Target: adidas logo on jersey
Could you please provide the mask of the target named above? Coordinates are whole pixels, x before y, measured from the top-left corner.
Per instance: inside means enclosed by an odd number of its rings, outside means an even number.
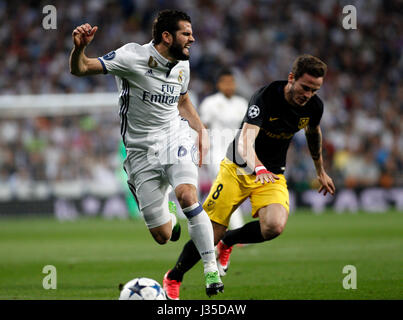
[[[145,74],[145,76],[153,76],[153,74],[152,69],[149,69]]]

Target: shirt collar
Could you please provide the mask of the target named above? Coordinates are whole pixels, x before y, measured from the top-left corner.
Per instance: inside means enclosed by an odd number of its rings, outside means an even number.
[[[153,40],[149,43],[152,53],[156,56],[154,56],[158,62],[162,65],[171,69],[178,63],[178,61],[172,62],[171,62],[160,54],[154,45]]]
[[[221,97],[222,98],[228,101],[231,101],[235,95],[234,93],[230,98],[229,98],[222,93],[222,92],[219,91],[217,92]]]

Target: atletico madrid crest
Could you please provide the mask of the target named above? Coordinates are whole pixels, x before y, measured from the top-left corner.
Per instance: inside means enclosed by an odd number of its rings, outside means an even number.
[[[309,119],[309,117],[304,117],[299,119],[298,128],[301,129],[307,126],[309,122],[310,117]]]

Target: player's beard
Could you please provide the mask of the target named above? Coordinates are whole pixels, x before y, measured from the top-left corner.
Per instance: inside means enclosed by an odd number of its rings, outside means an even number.
[[[169,49],[170,55],[176,60],[189,60],[189,55],[187,55],[183,52],[184,48],[184,47],[179,44],[176,40],[176,38],[174,38],[174,40],[170,48]]]

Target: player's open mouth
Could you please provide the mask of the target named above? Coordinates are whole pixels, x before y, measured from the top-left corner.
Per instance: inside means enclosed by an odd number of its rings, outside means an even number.
[[[308,100],[301,98],[298,99],[301,104],[303,104]]]

